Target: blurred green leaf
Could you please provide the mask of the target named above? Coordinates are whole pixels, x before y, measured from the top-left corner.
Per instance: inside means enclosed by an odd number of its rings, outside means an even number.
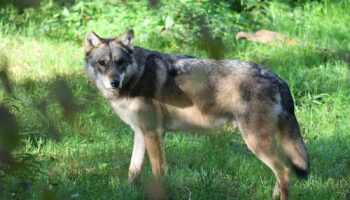
[[[165,20],[165,28],[168,29],[174,25],[174,21],[173,17],[169,16],[167,16]]]

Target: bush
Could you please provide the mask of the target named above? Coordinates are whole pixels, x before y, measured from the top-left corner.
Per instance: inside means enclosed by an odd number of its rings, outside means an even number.
[[[267,3],[260,1],[231,1],[216,3],[213,1],[185,1],[166,0],[159,2],[151,3],[154,1],[113,1],[105,0],[92,2],[87,0],[64,1],[43,0],[39,7],[32,7],[21,9],[12,5],[8,5],[0,9],[2,31],[7,34],[11,34],[15,33],[38,37],[44,36],[61,40],[72,40],[80,43],[84,38],[87,30],[94,30],[98,33],[104,36],[112,36],[125,30],[130,27],[134,28],[138,37],[138,41],[145,46],[151,46],[157,48],[183,49],[184,44],[191,44],[198,42],[199,30],[198,20],[204,23],[215,37],[232,37],[234,33],[242,29],[254,29],[259,26],[258,22],[264,19],[268,20],[263,11]]]

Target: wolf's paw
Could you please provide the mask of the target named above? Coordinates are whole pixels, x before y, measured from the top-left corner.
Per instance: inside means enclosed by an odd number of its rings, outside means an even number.
[[[137,186],[138,186],[142,183],[141,182],[140,174],[136,173],[133,173],[129,171],[129,176],[128,180],[130,185]]]

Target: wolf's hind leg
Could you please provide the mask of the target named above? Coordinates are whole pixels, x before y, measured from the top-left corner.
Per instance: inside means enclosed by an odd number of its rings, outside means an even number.
[[[134,131],[134,143],[131,160],[129,170],[129,182],[132,183],[137,183],[141,174],[143,166],[146,148],[145,147],[145,142],[143,133],[140,131]]]
[[[275,175],[277,180],[275,188],[273,195],[275,197],[279,195],[281,200],[289,200],[289,177],[290,175],[289,170],[282,155],[278,151],[275,141],[274,133],[276,130],[272,124],[262,124],[262,127],[256,128],[253,126],[259,123],[250,124],[240,123],[240,128],[245,142],[250,150],[264,163],[272,170]]]

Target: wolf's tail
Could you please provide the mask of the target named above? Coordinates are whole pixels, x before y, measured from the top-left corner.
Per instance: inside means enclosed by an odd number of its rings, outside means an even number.
[[[280,123],[281,139],[281,143],[283,150],[287,157],[289,162],[290,162],[293,169],[298,177],[306,179],[308,176],[310,169],[310,165],[306,148],[301,135],[299,125],[294,113],[294,103],[289,89],[287,85],[283,84],[281,88],[280,86],[281,101],[284,112],[283,116],[281,116]]]

